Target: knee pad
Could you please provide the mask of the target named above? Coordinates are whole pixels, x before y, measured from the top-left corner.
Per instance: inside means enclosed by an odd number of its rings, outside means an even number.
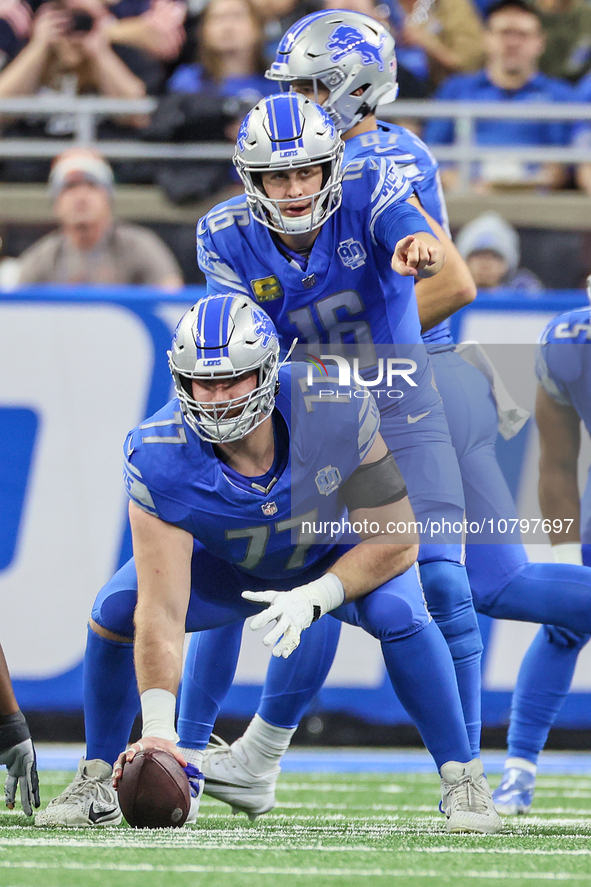
[[[589,640],[591,635],[577,633],[561,627],[544,625],[543,630],[546,637],[554,646],[572,649],[581,649]]]
[[[434,561],[421,564],[420,571],[422,586],[429,611],[437,623],[452,652],[454,659],[470,656],[478,656],[482,653],[483,647],[471,593],[465,569],[461,564],[449,561]]]
[[[135,608],[137,601],[137,594],[135,590],[110,587],[111,583],[107,583],[96,598],[91,614],[93,620],[103,628],[125,638],[134,638],[134,624],[133,620]]]
[[[356,602],[359,617],[358,624],[374,637],[381,641],[398,640],[412,635],[429,621],[427,611],[416,612],[408,601],[401,597],[378,589]]]

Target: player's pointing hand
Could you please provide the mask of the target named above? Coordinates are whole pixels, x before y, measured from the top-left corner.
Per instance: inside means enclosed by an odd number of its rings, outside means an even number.
[[[442,269],[445,259],[445,253],[440,243],[431,237],[432,243],[413,235],[409,235],[397,242],[392,259],[392,268],[402,276],[412,276],[416,278],[425,278],[433,276]]]

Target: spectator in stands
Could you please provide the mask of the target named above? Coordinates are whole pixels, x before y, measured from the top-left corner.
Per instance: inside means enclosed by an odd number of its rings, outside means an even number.
[[[0,292],[10,291],[16,288],[18,285],[20,274],[20,261],[17,259],[5,253],[3,240],[0,236]]]
[[[591,149],[591,120],[574,124],[573,145],[578,148]],[[591,195],[591,163],[583,163],[578,165],[575,171],[575,182],[578,188]],[[584,103],[591,104],[591,71],[575,86],[575,94],[576,100]]]
[[[203,91],[217,92],[223,96],[232,96],[254,105],[260,98],[273,92],[274,84],[264,78],[266,66],[263,50],[264,33],[262,23],[251,0],[210,0],[204,10],[198,26],[198,59],[194,63],[179,66],[169,80],[168,89],[172,92],[196,93]]]
[[[472,0],[432,0],[428,2],[417,2],[413,0],[389,0],[397,45],[397,54],[399,62],[432,87],[438,85],[448,74],[478,70],[483,60],[483,24]]]
[[[32,14],[30,6],[23,0],[0,0],[0,71],[17,55],[24,46],[30,33]]]
[[[277,46],[281,38],[291,25],[306,15],[319,9],[322,4],[321,0],[252,0],[259,17],[263,24],[264,32],[264,53],[266,61],[270,64],[274,59]],[[344,7],[349,8],[346,2]]]
[[[35,283],[142,284],[174,289],[183,285],[182,277],[177,263],[171,252],[153,232],[138,226],[115,221],[113,214],[113,175],[109,164],[96,152],[87,149],[73,148],[56,158],[50,175],[49,186],[59,230],[47,235],[23,253],[20,281],[21,285]]]
[[[479,216],[461,229],[455,240],[458,250],[468,265],[478,289],[494,290],[502,287],[526,291],[530,294],[541,294],[543,285],[539,278],[528,269],[519,267],[521,254],[519,235],[517,231],[497,213],[489,212]]]
[[[30,39],[0,73],[0,98],[37,95],[55,95],[70,96],[90,94],[119,98],[135,99],[159,90],[163,79],[162,63],[135,47],[120,45],[114,50],[107,35],[111,20],[100,0],[51,0],[41,5],[33,20]],[[71,113],[61,112],[42,118],[6,118],[2,121],[5,135],[23,138],[65,137],[74,133],[75,119]],[[8,181],[46,181],[49,171],[49,162],[39,158],[12,158],[4,161],[1,167],[1,178]],[[99,137],[117,139],[135,136],[137,128],[145,125],[148,119],[144,114],[101,120],[98,129]]]
[[[183,0],[118,0],[112,5],[107,1],[107,8],[111,17],[106,29],[109,43],[134,47],[157,59],[167,62],[174,62],[178,58],[186,39],[184,24],[188,8]]]
[[[31,37],[27,44],[0,74],[0,97],[28,96],[50,91],[65,94],[93,93],[105,96],[124,98],[138,98],[146,95],[146,85],[119,57],[110,46],[105,33],[106,17],[94,17],[85,12],[77,12],[74,0],[66,0],[70,5],[49,2],[42,5],[34,18]],[[45,131],[51,135],[63,135],[72,131],[72,122],[61,115],[57,118],[49,118]]]
[[[500,0],[488,10],[485,37],[486,67],[478,73],[454,75],[444,82],[435,95],[439,99],[478,102],[502,102],[513,103],[574,101],[573,88],[565,82],[540,73],[538,63],[544,48],[544,37],[538,13],[523,0]],[[571,139],[571,126],[560,121],[528,121],[524,119],[481,119],[476,122],[476,142],[481,145],[498,146],[530,145],[535,146],[566,145]],[[473,175],[480,190],[489,190],[496,186],[544,186],[550,188],[562,187],[567,174],[562,164],[529,164],[518,162],[494,161],[476,165]],[[426,125],[424,137],[428,144],[451,144],[454,140],[454,122],[448,119],[433,119]],[[449,166],[441,171],[445,187],[454,187],[457,181],[457,170]]]
[[[118,45],[120,53],[122,47],[134,48],[155,58],[169,62],[177,59],[186,37],[183,25],[187,10],[184,0],[98,0],[77,0],[75,5],[78,10],[85,11],[95,18],[105,18],[104,29],[109,43]],[[0,0],[0,70],[16,57],[31,36],[32,17],[31,6],[24,0]],[[124,60],[136,74],[134,53]],[[37,2],[33,8],[38,9],[42,4]]]
[[[540,70],[549,76],[562,77],[572,81],[578,81],[591,67],[591,4],[586,0],[534,0],[535,6],[541,17],[546,37],[546,48],[540,60]]]

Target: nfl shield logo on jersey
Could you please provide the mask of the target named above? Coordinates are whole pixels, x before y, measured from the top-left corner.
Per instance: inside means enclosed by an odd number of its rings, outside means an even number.
[[[365,262],[367,254],[363,246],[359,241],[350,238],[340,243],[338,247],[337,252],[344,266],[352,270],[362,266]]]
[[[267,502],[262,505],[261,506],[262,511],[265,516],[272,516],[277,513],[278,509],[277,504],[273,501],[271,502]]]
[[[328,496],[337,489],[342,479],[338,468],[330,466],[328,466],[318,471],[315,480],[316,485],[321,495]]]

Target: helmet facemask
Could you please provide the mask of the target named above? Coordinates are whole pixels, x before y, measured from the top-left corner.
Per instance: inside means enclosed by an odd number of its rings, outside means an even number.
[[[277,171],[277,167],[254,172],[241,168],[239,160],[236,165],[244,185],[250,210],[256,220],[277,233],[290,234],[304,234],[320,228],[340,205],[342,197],[341,170],[344,145],[339,143],[337,156],[324,162],[303,165],[299,168],[320,165],[323,173],[321,189],[301,198],[288,198],[276,199],[268,196],[263,185],[263,173],[271,173]],[[282,208],[305,201],[310,201],[310,212],[295,218],[282,214]],[[285,169],[293,169],[299,167],[290,166]]]
[[[171,369],[178,398],[187,423],[203,441],[218,444],[240,440],[257,427],[273,412],[277,386],[278,356],[272,353],[259,367],[254,366],[252,370],[258,370],[257,384],[253,390],[242,396],[222,401],[198,401],[194,399],[192,391],[192,381],[207,378],[214,378],[219,381],[236,380],[248,374],[248,370],[226,375],[205,376],[199,373],[185,374],[178,373],[171,364]]]
[[[234,156],[234,163],[244,185],[249,208],[256,221],[279,234],[304,234],[319,228],[340,206],[342,195],[342,175],[341,170],[344,147],[332,122],[326,113],[312,102],[299,95],[290,93],[271,97],[260,102],[248,115],[241,127]],[[263,186],[262,179],[264,173],[296,170],[314,166],[323,166],[322,186],[318,191],[300,198],[275,199],[268,196]],[[281,208],[310,200],[310,212],[303,216],[290,217],[283,214]]]
[[[273,411],[278,388],[279,356],[279,344],[277,334],[270,318],[248,297],[231,294],[211,296],[201,300],[182,318],[177,328],[169,356],[169,363],[181,409],[188,425],[202,440],[216,444],[226,443],[242,439],[270,416]],[[257,372],[256,385],[252,390],[240,396],[221,401],[199,401],[193,397],[192,380],[237,381],[251,372]]]

